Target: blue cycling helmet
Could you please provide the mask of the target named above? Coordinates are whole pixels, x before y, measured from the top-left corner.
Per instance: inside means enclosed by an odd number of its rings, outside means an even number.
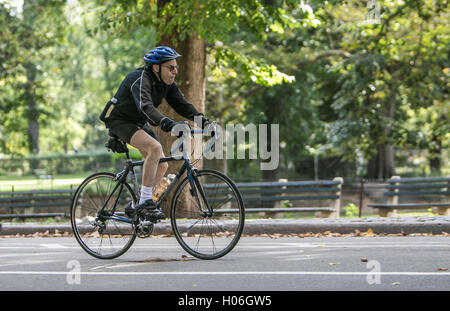
[[[182,56],[182,55],[178,54],[176,51],[171,48],[165,46],[161,46],[153,49],[148,52],[144,57],[144,61],[151,64],[161,64],[163,63]]]

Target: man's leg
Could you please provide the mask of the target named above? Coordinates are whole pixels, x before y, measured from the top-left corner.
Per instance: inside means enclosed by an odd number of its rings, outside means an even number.
[[[168,165],[167,163],[158,163],[155,175],[153,184],[154,186],[159,184],[167,171]],[[147,152],[143,151],[145,150],[140,150],[141,154],[144,156],[144,160],[147,156]],[[161,157],[165,157],[163,153]]]
[[[149,135],[143,130],[137,130],[133,135],[130,141],[130,145],[140,150],[144,157],[144,160],[142,176],[142,185],[144,190],[153,188],[161,180],[168,168],[168,163],[159,163],[159,159],[164,156],[163,152],[162,147],[159,142]]]

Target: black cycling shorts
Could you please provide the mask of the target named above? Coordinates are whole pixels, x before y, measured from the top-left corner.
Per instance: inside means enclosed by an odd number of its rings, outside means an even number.
[[[131,139],[135,132],[141,129],[143,130],[152,137],[156,140],[159,141],[156,136],[152,129],[151,129],[147,123],[143,125],[136,124],[128,121],[116,120],[118,121],[105,122],[107,127],[113,134],[117,136],[122,140],[129,144],[130,144]]]

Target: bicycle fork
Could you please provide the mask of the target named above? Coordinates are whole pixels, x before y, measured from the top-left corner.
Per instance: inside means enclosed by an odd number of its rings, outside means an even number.
[[[191,188],[190,193],[191,191],[191,194],[195,199],[201,211],[201,216],[206,217],[212,217],[213,215],[213,211],[206,198],[206,195],[202,186],[198,179],[197,174],[196,176],[197,169],[193,169],[192,171],[188,171],[187,175]],[[203,201],[205,206],[206,206],[206,209],[202,208],[202,206],[201,201]],[[200,199],[201,196],[201,200]]]

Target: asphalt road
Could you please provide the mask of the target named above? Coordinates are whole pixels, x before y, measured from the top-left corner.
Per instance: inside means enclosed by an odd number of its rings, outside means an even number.
[[[450,237],[440,236],[400,237],[342,237],[310,238],[282,237],[278,238],[260,237],[243,237],[236,248],[229,254],[217,260],[205,261],[188,256],[173,238],[154,237],[145,239],[138,239],[128,252],[119,258],[111,260],[101,260],[91,257],[81,249],[74,238],[0,238],[0,291],[95,291],[100,290],[117,291],[291,291],[450,291]]]

